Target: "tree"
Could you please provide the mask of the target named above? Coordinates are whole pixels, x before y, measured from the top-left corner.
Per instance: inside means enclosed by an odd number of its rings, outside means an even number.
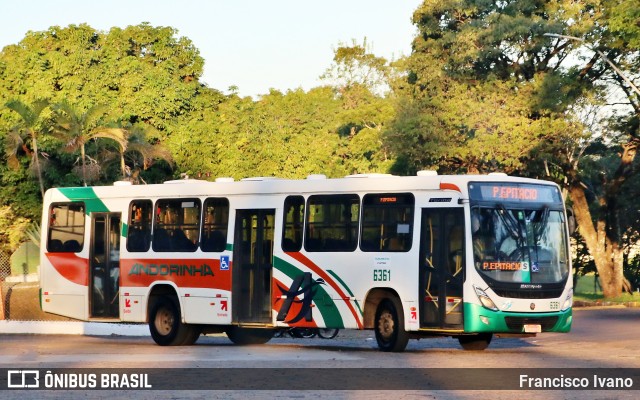
[[[17,249],[24,240],[25,237],[25,233],[29,228],[31,221],[25,218],[17,216],[11,206],[0,206],[0,253],[10,254]]]
[[[55,113],[55,121],[54,132],[64,140],[64,150],[71,152],[80,151],[81,169],[82,178],[84,186],[87,186],[86,160],[86,145],[91,139],[104,138],[111,139],[117,141],[122,140],[119,134],[102,128],[100,120],[107,111],[106,105],[96,105],[91,107],[83,113],[78,112],[69,102],[63,101],[52,106]]]
[[[18,100],[13,100],[6,103],[6,107],[16,112],[20,116],[21,120],[11,131],[7,136],[6,145],[6,152],[10,166],[19,167],[18,154],[19,150],[23,150],[26,155],[30,157],[30,162],[35,168],[40,188],[42,199],[45,191],[40,161],[40,153],[38,149],[38,141],[41,135],[42,126],[41,115],[44,109],[48,106],[48,102],[41,100],[34,103],[32,107]],[[25,140],[29,143],[31,147],[25,142]]]
[[[148,133],[157,131],[152,127],[139,122],[138,124],[127,124],[116,127],[101,127],[96,129],[96,133],[102,137],[112,139],[112,143],[116,143],[119,163],[119,171],[122,179],[135,181],[139,180],[140,166],[144,170],[151,166],[154,161],[160,159],[172,164],[172,157],[170,152],[163,146],[159,144],[153,144],[148,141]],[[101,156],[107,165],[110,161],[111,157],[108,151]],[[126,160],[127,155],[131,158],[130,166],[127,165]],[[141,162],[138,161],[138,156],[141,157]]]
[[[387,172],[392,162],[382,138],[382,133],[393,115],[393,100],[389,91],[390,83],[395,71],[394,64],[388,62],[385,58],[376,56],[365,38],[360,45],[353,39],[350,46],[342,43],[334,50],[333,62],[320,78],[329,84],[341,102],[342,109],[338,117],[341,125],[338,131],[343,142],[339,156],[344,159],[345,166],[350,173]]]
[[[591,139],[605,131],[589,131],[589,125],[579,118],[583,104],[606,101],[607,84],[616,84],[632,104],[638,101],[628,87],[597,54],[579,59],[584,63],[578,66],[570,55],[579,42],[548,38],[546,32],[578,37],[594,45],[625,70],[637,71],[639,54],[637,44],[639,27],[626,24],[633,1],[585,0],[578,1],[512,0],[496,2],[426,0],[416,11],[413,19],[419,30],[413,45],[414,50],[408,61],[408,79],[398,87],[406,95],[399,104],[396,118],[386,138],[399,156],[398,169],[407,172],[426,167],[447,171],[484,172],[498,170],[553,179],[565,185],[570,195],[583,236],[603,280],[603,289],[606,297],[620,293],[622,282],[620,235],[615,198],[624,188],[622,184],[634,171],[635,140],[621,146],[620,162],[597,196],[597,215],[591,215],[582,179],[582,164],[590,153],[585,151]],[[631,106],[636,110],[619,119],[620,126],[609,125],[609,132],[636,135],[631,123],[637,115],[637,107]]]

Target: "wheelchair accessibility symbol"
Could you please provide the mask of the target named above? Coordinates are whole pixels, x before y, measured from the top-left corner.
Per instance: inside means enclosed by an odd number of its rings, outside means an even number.
[[[220,270],[222,271],[229,270],[229,256],[221,256],[220,259]]]

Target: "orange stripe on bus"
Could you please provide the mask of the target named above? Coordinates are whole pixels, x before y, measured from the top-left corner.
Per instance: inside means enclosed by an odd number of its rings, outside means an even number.
[[[51,264],[56,270],[59,273],[67,280],[82,286],[88,286],[88,272],[89,274],[88,260],[84,258],[79,257],[74,253],[68,253],[46,253],[46,256]]]
[[[461,193],[462,192],[458,186],[454,184],[441,182],[440,185],[440,189],[443,190],[453,190]]]

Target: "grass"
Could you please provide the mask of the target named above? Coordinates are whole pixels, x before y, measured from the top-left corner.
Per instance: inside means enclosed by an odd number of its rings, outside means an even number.
[[[611,303],[617,303],[640,302],[640,293],[636,292],[632,293],[624,293],[621,295],[614,298],[609,298],[605,299],[599,285],[594,286],[595,275],[591,274],[591,275],[582,276],[578,278],[578,281],[574,289],[574,301],[581,301],[592,302],[605,301]]]

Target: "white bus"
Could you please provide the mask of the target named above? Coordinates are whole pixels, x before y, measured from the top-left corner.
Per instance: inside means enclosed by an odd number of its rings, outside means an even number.
[[[44,311],[85,321],[148,323],[153,340],[160,345],[191,345],[202,333],[225,332],[235,344],[267,343],[275,330],[293,327],[355,329],[373,329],[381,351],[404,351],[409,338],[448,336],[457,338],[464,349],[485,349],[495,333],[500,336],[531,336],[541,332],[568,332],[572,321],[572,286],[567,215],[558,186],[550,182],[511,177],[504,174],[445,176],[424,170],[411,177],[371,174],[332,179],[317,174],[301,180],[263,178],[172,181],[153,185],[129,185],[121,181],[111,186],[48,189],[43,206],[41,253],[41,304]]]

